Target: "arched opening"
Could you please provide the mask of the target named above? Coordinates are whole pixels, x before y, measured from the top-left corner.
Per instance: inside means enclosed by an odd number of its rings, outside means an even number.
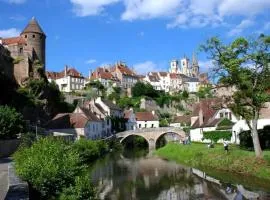
[[[133,158],[142,157],[147,155],[149,150],[149,146],[148,142],[144,137],[135,135],[130,135],[122,140],[121,142],[124,148],[123,155],[124,157],[129,158]]]
[[[156,149],[160,148],[164,146],[169,142],[173,142],[178,143],[181,141],[182,141],[182,136],[181,136],[178,134],[174,132],[167,132],[163,134],[157,139],[156,144]]]

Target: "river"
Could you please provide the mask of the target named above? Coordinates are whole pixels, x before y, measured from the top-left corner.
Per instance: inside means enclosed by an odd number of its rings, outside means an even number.
[[[257,199],[265,200],[270,199],[270,192],[266,192],[268,189],[258,187],[255,185],[248,185],[249,181],[234,177],[233,183],[227,182],[225,177],[222,181],[199,170],[182,166],[173,162],[167,161],[154,156],[150,156],[146,151],[125,151],[122,153],[112,153],[96,162],[91,168],[91,174],[92,180],[96,187],[100,199],[117,200],[185,200],[191,199],[198,200],[202,199],[215,200],[231,199],[234,200]]]

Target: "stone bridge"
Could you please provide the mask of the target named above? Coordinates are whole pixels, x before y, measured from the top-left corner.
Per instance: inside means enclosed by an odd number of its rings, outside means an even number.
[[[148,142],[149,150],[154,150],[156,147],[156,143],[159,138],[164,135],[168,133],[173,133],[179,136],[180,137],[180,141],[184,141],[186,136],[186,134],[181,128],[169,127],[164,127],[160,128],[151,128],[139,129],[128,131],[121,132],[116,134],[116,137],[120,139],[120,143],[121,143],[128,137],[132,135],[136,136],[140,136],[142,137]]]

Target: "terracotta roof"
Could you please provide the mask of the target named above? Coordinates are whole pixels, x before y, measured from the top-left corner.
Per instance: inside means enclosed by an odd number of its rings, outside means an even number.
[[[26,33],[39,33],[45,35],[45,34],[39,24],[35,18],[32,18],[28,24],[22,32],[21,34]]]
[[[57,115],[47,124],[47,128],[52,129],[67,129],[80,128],[84,128],[86,125],[88,121],[87,117],[83,114],[79,113],[62,113]]]
[[[150,75],[148,75],[149,80],[152,82],[159,82],[159,80],[160,80],[158,76]]]
[[[129,119],[130,117],[133,112],[132,110],[125,110],[124,113],[124,117],[125,119]]]
[[[177,79],[178,77],[176,73],[170,73],[170,78],[173,79]]]
[[[192,116],[199,116],[199,113],[201,109],[202,111],[203,118],[203,122],[200,126],[199,119],[199,117],[192,126],[192,128],[207,127],[212,126],[212,125],[217,123],[219,121],[212,121],[214,116],[218,109],[220,109],[222,104],[222,99],[218,98],[211,98],[207,99],[201,100],[201,102],[196,104],[192,114]]]
[[[106,70],[102,68],[98,68],[91,74],[91,78],[92,80],[95,79],[93,80],[100,78],[108,80],[111,80],[118,81],[118,79],[112,75],[112,73],[107,70]]]
[[[59,72],[50,72],[48,71],[46,72],[47,78],[50,78],[55,80],[56,79],[64,78],[65,76],[65,68],[63,71]],[[67,76],[69,76],[77,78],[82,78],[83,76],[74,68],[68,68],[67,71]]]
[[[18,44],[26,44],[26,40],[23,38],[19,36],[19,37],[6,38],[2,39],[3,45]]]
[[[122,65],[117,65],[116,67],[122,74],[130,76],[137,76],[133,71],[126,66]]]
[[[162,76],[167,76],[168,73],[166,72],[159,72],[159,75]]]
[[[151,112],[138,112],[134,115],[136,116],[136,120],[139,121],[158,121],[158,117]]]
[[[185,115],[183,116],[175,116],[172,121],[172,123],[183,123],[190,124],[191,122],[191,116],[189,115]]]

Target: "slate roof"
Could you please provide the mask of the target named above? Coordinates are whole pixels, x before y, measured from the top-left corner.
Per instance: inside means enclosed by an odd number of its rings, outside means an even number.
[[[139,121],[157,121],[159,120],[158,117],[151,112],[137,112],[136,114],[135,112],[136,120]]]
[[[159,82],[159,80],[160,80],[158,76],[152,75],[148,75],[149,80],[152,82]]]
[[[22,32],[21,34],[26,33],[37,33],[45,35],[45,34],[39,24],[35,18],[32,18],[28,24]]]

